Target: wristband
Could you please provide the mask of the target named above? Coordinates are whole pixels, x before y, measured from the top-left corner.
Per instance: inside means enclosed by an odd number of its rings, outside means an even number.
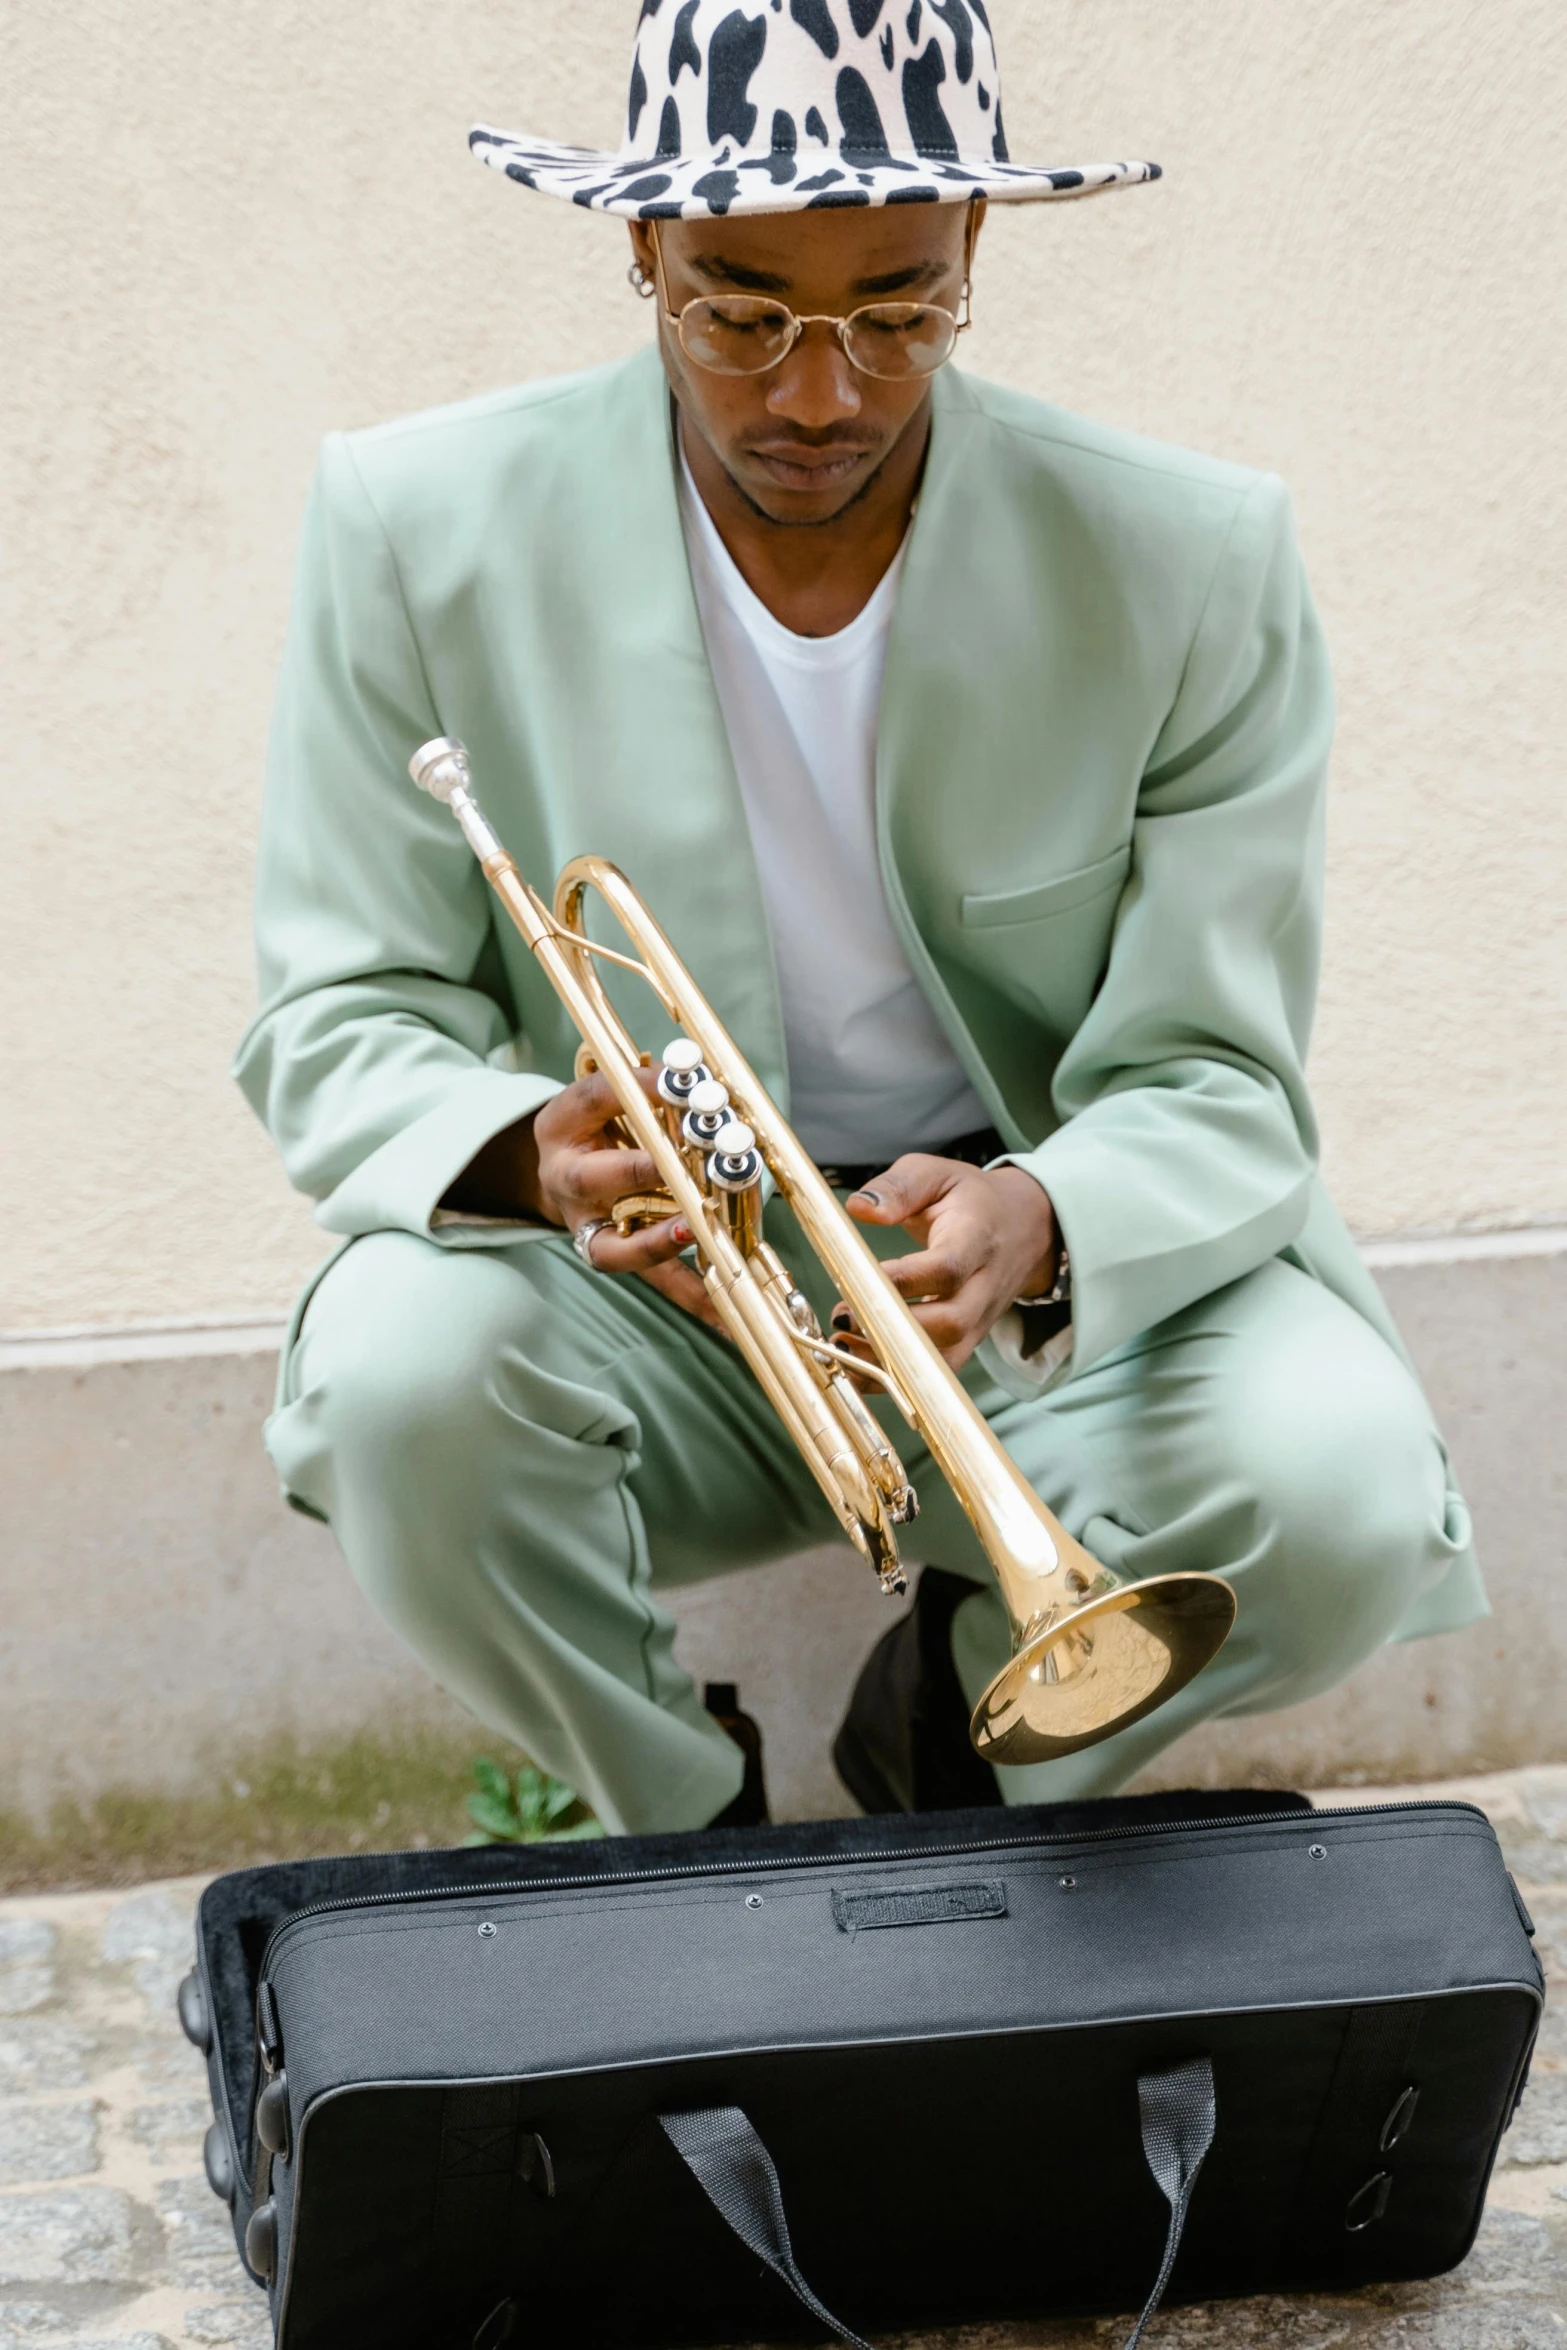
[[[1058,1250],[1054,1283],[1048,1291],[1037,1295],[1016,1298],[1013,1302],[1019,1307],[1038,1308],[1070,1304],[1072,1292],[1071,1266],[1068,1250],[1063,1240]]]

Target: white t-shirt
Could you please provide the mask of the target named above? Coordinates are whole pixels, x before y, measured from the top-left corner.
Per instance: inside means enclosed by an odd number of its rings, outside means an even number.
[[[823,1164],[888,1161],[904,1149],[936,1147],[991,1123],[908,964],[888,911],[878,860],[875,814],[876,739],[886,653],[904,549],[854,622],[830,638],[806,638],[787,630],[750,589],[726,548],[681,455],[681,509],[696,598],[759,870],[782,1000],[794,1127],[810,1154]]]

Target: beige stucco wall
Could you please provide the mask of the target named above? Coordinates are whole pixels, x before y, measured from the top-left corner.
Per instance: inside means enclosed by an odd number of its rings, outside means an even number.
[[[633,0],[389,0],[329,9],[292,0],[60,0],[5,16],[0,657],[6,809],[0,857],[0,1327],[35,1328],[277,1309],[319,1246],[224,1074],[250,995],[247,901],[260,757],[299,512],[320,433],[627,350],[649,325],[624,283],[623,231],[515,190],[467,163],[461,133],[475,115],[582,138],[616,137]],[[1567,1213],[1562,676],[1567,13],[1553,0],[994,0],[1014,153],[1051,162],[1151,151],[1170,173],[1162,188],[994,221],[970,363],[1109,418],[1283,471],[1292,484],[1343,687],[1327,973],[1315,1067],[1335,1185],[1357,1227],[1374,1233],[1549,1220]]]

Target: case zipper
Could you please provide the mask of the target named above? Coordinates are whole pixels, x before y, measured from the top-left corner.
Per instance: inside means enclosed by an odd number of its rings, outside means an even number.
[[[1390,1803],[1305,1811],[1298,1810],[1220,1815],[1191,1820],[1140,1823],[1048,1835],[1026,1833],[907,1848],[881,1856],[872,1853],[800,1854],[753,1858],[719,1859],[572,1876],[563,1875],[344,1896],[316,1902],[290,1914],[272,1929],[262,1955],[260,1981],[265,1986],[276,1945],[293,1928],[319,1916],[397,1904],[498,1899],[516,1893],[566,1888],[592,1888],[700,1877],[739,1876],[814,1867],[963,1857],[986,1852],[1083,1845],[1221,1827],[1250,1827],[1294,1820],[1307,1827],[1313,1822],[1375,1816],[1410,1809],[1408,1804]],[[1475,1805],[1455,1803],[1441,1808],[1467,1812],[1485,1822],[1487,1816]]]

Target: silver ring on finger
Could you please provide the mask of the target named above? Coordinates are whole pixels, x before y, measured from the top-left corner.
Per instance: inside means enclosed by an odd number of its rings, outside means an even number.
[[[592,1218],[579,1225],[572,1234],[572,1245],[577,1255],[589,1270],[596,1272],[601,1270],[596,1264],[592,1253],[595,1241],[602,1232],[614,1229],[613,1218]]]

